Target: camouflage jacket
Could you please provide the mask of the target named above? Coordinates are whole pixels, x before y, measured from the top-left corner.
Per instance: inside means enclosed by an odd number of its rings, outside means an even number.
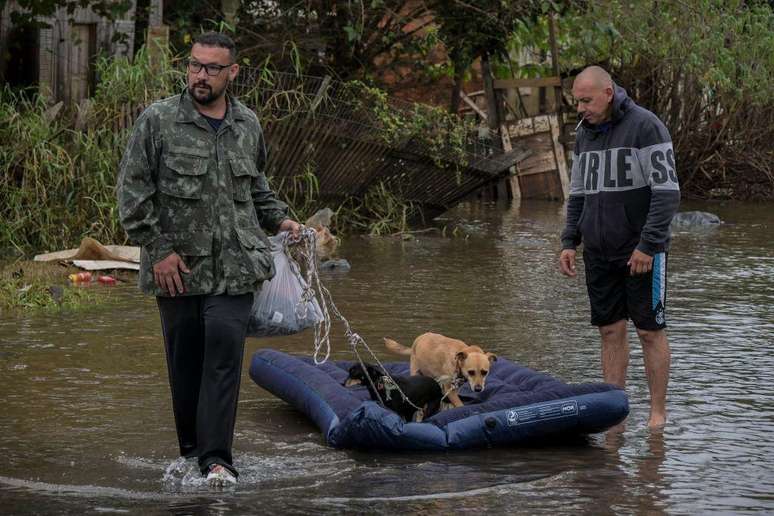
[[[155,284],[152,266],[176,251],[191,271],[182,275],[186,295],[203,294],[239,294],[255,291],[261,283],[275,275],[265,230],[274,232],[287,215],[287,206],[277,199],[269,187],[263,170],[266,160],[266,149],[261,127],[255,114],[238,101],[228,97],[227,115],[216,133],[197,110],[186,90],[181,94],[154,103],[143,112],[136,122],[120,165],[117,191],[120,220],[131,240],[142,247],[139,283],[144,292],[160,296],[169,295]]]

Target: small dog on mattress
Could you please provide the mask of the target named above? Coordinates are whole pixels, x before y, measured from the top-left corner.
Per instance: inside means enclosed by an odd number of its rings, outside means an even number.
[[[460,340],[451,338],[435,333],[425,333],[416,338],[411,348],[404,346],[393,340],[386,338],[384,340],[387,349],[394,353],[410,357],[410,372],[412,376],[420,374],[433,378],[440,383],[449,400],[454,407],[461,407],[463,404],[457,392],[457,381],[463,381],[468,383],[472,391],[479,392],[484,390],[491,363],[497,360],[496,354],[484,352],[479,346],[468,344]]]
[[[350,367],[348,377],[343,385],[348,386],[361,384],[367,387],[372,400],[384,403],[385,407],[396,412],[407,422],[420,422],[438,412],[443,395],[440,385],[432,378],[420,376],[410,376],[390,375],[373,365],[356,363]]]

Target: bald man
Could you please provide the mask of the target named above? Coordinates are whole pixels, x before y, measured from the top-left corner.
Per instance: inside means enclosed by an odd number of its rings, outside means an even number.
[[[572,90],[581,120],[577,132],[572,164],[570,194],[565,227],[561,235],[562,249],[559,262],[561,272],[570,277],[576,277],[576,248],[583,242],[583,258],[587,288],[591,307],[591,324],[598,327],[602,343],[602,368],[605,381],[624,388],[629,360],[627,321],[631,319],[641,342],[650,394],[650,415],[648,425],[652,428],[662,427],[666,421],[666,398],[670,365],[670,352],[666,334],[666,268],[670,239],[670,223],[679,206],[680,194],[671,137],[664,124],[651,112],[637,105],[603,68],[593,66],[585,69],[575,79]]]

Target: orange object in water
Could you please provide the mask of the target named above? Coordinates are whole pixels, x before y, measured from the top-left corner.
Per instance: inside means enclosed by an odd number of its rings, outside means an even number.
[[[108,285],[115,285],[116,283],[116,279],[111,276],[105,275],[98,277],[98,281],[103,284]]]
[[[86,282],[90,282],[92,278],[91,272],[80,272],[78,273],[71,274],[67,277],[74,283]]]

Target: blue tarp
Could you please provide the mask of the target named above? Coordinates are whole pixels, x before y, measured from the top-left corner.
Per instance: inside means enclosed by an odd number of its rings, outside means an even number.
[[[443,411],[421,423],[405,422],[395,413],[370,400],[365,386],[346,387],[342,385],[353,362],[327,362],[317,367],[310,358],[295,356],[269,349],[254,353],[249,375],[260,386],[287,402],[310,418],[321,430],[327,444],[337,448],[400,450],[445,450],[522,444],[553,437],[582,435],[604,431],[623,420],[629,413],[628,399],[624,391],[612,385],[602,383],[566,384],[546,374],[540,373],[502,358],[492,364],[485,390],[475,394],[465,384],[458,393],[466,406]],[[390,375],[408,375],[408,363],[384,363]]]

